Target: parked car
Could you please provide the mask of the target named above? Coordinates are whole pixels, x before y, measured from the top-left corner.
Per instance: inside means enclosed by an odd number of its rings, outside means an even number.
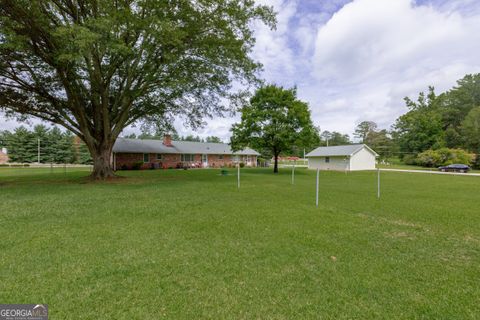
[[[443,166],[439,167],[438,169],[443,172],[458,172],[465,173],[472,169],[468,165],[462,164],[449,164],[451,165]]]

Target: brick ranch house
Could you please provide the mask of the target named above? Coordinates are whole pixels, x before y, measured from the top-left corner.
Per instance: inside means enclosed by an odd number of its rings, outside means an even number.
[[[141,169],[172,168],[214,168],[226,166],[232,166],[238,163],[243,163],[247,166],[254,167],[257,165],[257,158],[260,154],[254,150],[248,148],[234,153],[228,144],[220,143],[211,143],[180,141],[173,141],[169,135],[166,135],[163,140],[147,140],[118,138],[114,145],[112,158],[114,170],[122,170],[131,169],[138,165]]]

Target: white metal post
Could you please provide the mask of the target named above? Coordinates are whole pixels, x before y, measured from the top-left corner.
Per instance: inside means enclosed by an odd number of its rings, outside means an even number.
[[[318,204],[319,188],[319,173],[320,169],[317,168],[316,183],[316,205],[318,208]]]
[[[380,199],[380,170],[381,169],[377,168],[377,198]]]
[[[237,188],[240,189],[240,163],[237,164],[238,167],[236,168],[238,168],[237,173]]]
[[[295,168],[296,160],[294,160],[294,163],[292,169],[292,185],[294,185],[295,173]]]

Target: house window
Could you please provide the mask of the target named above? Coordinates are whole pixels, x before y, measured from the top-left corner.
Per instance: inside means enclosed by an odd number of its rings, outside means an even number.
[[[144,163],[148,163],[149,161],[149,155],[148,153],[144,153],[143,156],[143,161]]]
[[[235,162],[239,162],[239,156],[237,155],[233,155],[232,157],[232,161]]]
[[[193,162],[194,160],[194,154],[182,154],[181,157],[181,161],[184,162]]]
[[[219,155],[218,158],[219,160],[223,160],[224,159],[223,155]]]
[[[161,161],[162,159],[163,161],[163,155],[161,154],[157,154],[156,159]]]
[[[325,162],[328,163],[330,162],[330,157],[325,157]]]

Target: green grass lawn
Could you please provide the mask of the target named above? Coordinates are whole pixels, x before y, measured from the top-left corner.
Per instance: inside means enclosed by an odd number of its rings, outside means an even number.
[[[289,170],[284,169],[277,175],[271,174],[271,169],[244,169],[240,191],[236,187],[236,175],[220,176],[220,170],[200,170],[132,171],[119,173],[129,178],[107,183],[90,183],[85,179],[86,171],[13,173],[8,170],[0,170],[0,303],[48,303],[52,319],[366,319],[478,319],[480,315],[480,181],[478,177],[432,175],[410,173],[382,172],[382,199],[376,200],[376,172],[349,173],[321,172],[319,206],[315,208],[315,172],[300,169],[296,173],[296,185],[291,186]]]

